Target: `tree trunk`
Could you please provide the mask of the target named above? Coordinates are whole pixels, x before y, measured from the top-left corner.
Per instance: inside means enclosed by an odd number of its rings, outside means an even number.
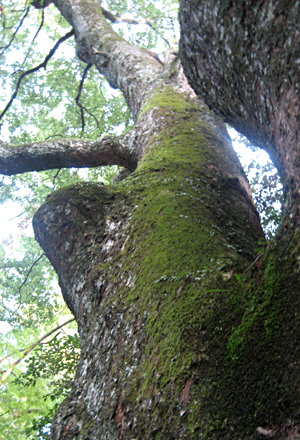
[[[208,0],[197,2],[181,0],[180,11],[181,33],[180,53],[186,75],[193,88],[211,109],[255,144],[268,152],[281,176],[285,194],[285,210],[284,214],[286,227],[292,231],[300,226],[300,152],[299,107],[300,79],[299,67],[300,57],[300,36],[299,31],[300,5],[297,0],[288,1],[276,0],[271,2],[256,0],[241,0],[233,2],[219,0],[212,2]]]
[[[59,275],[62,292],[79,325],[82,353],[76,376],[73,392],[60,409],[53,427],[52,438],[119,438],[154,438],[156,431],[161,437],[184,438],[189,434],[188,425],[198,414],[200,403],[197,392],[200,370],[206,371],[203,377],[205,390],[214,379],[208,372],[225,348],[224,343],[231,329],[225,325],[227,310],[232,314],[234,307],[229,300],[235,274],[254,261],[258,238],[263,235],[247,182],[223,124],[193,94],[182,75],[178,62],[174,61],[156,79],[155,85],[149,92],[139,116],[142,144],[138,144],[143,156],[136,171],[125,181],[111,187],[81,184],[53,194],[35,216],[34,223],[36,236]]]
[[[55,4],[75,30],[78,56],[86,62],[93,62],[113,86],[121,88],[137,123],[117,147],[119,152],[124,148],[135,171],[124,181],[107,187],[96,184],[78,184],[53,193],[35,215],[34,226],[36,237],[58,274],[63,296],[78,322],[82,349],[72,392],[59,409],[53,422],[51,439],[212,439],[253,438],[258,427],[279,438],[296,427],[299,405],[299,343],[290,336],[298,330],[299,302],[295,289],[298,278],[293,266],[291,271],[272,246],[256,261],[257,242],[263,234],[247,180],[233,150],[224,123],[209,110],[188,85],[177,59],[168,59],[163,67],[146,51],[130,45],[114,33],[103,18],[98,2],[90,0],[55,0]],[[247,270],[249,283],[239,274]]]

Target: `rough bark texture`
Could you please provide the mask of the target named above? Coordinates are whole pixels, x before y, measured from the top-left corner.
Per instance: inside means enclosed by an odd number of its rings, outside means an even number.
[[[118,165],[126,168],[132,171],[136,168],[138,159],[135,143],[135,131],[133,130],[121,137],[111,136],[102,137],[95,141],[91,141],[72,139],[55,140],[22,145],[20,146],[13,146],[0,141],[0,173],[6,175],[52,169],[74,167],[96,167],[108,165]]]
[[[78,321],[82,350],[72,391],[54,417],[51,440],[182,439],[253,439],[262,432],[275,438],[297,438],[300,406],[299,341],[299,230],[293,236],[282,234],[280,245],[271,245],[245,278],[241,274],[256,258],[257,241],[263,234],[247,181],[232,146],[224,125],[195,94],[188,84],[178,60],[170,60],[162,67],[148,52],[130,45],[114,33],[103,18],[98,2],[90,0],[55,0],[55,4],[74,28],[79,58],[96,65],[113,86],[122,90],[136,121],[134,129],[122,143],[122,147],[133,157],[137,168],[126,180],[108,187],[92,184],[79,184],[54,193],[34,216],[35,235],[58,273],[64,299]],[[287,169],[288,155],[278,159],[293,181],[296,164]],[[217,92],[225,100],[224,90],[230,83],[229,79]],[[222,2],[225,11],[232,5]],[[209,17],[213,30],[215,17]],[[253,115],[258,108],[253,101]],[[251,128],[253,116],[248,114]]]
[[[300,76],[299,72],[300,52],[300,35],[299,31],[300,5],[298,0],[288,1],[243,0],[233,1],[218,0],[213,2],[206,0],[199,2],[188,0],[181,0],[180,10],[181,32],[181,44],[180,51],[185,73],[190,83],[210,108],[254,143],[267,151],[280,172],[285,189],[286,201],[290,214],[296,217],[299,225],[300,215],[298,211],[300,189],[299,110]]]
[[[153,81],[156,75],[161,69],[160,63],[147,51],[130,44],[113,31],[111,27],[103,16],[101,11],[100,2],[93,0],[54,0],[53,2],[74,29],[77,46],[77,53],[80,59],[85,62],[94,64],[100,73],[104,74],[111,86],[121,90],[132,112],[134,118],[137,119],[144,97]]]
[[[163,71],[148,94],[138,120],[138,125],[143,128],[139,150],[143,152],[143,158],[137,170],[125,181],[114,187],[104,188],[97,185],[79,185],[54,194],[35,216],[34,224],[36,236],[59,275],[60,283],[65,300],[75,316],[80,329],[82,353],[72,393],[59,410],[52,431],[52,439],[145,438],[188,438],[199,415],[199,397],[191,395],[195,378],[203,367],[207,372],[203,377],[205,390],[214,380],[209,368],[224,350],[223,331],[213,329],[217,325],[221,329],[229,294],[236,272],[253,262],[258,238],[263,235],[247,182],[223,123],[199,101],[188,86],[176,61]],[[232,304],[228,304],[226,310],[233,311]]]

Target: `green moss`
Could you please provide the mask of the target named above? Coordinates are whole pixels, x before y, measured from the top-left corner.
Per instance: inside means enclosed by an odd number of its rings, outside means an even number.
[[[239,274],[255,260],[254,245],[239,200],[241,191],[237,180],[223,170],[228,167],[219,136],[201,122],[200,112],[193,103],[174,96],[170,88],[161,99],[155,96],[144,107],[143,112],[153,110],[164,115],[163,123],[151,138],[139,168],[124,181],[107,188],[79,185],[71,197],[85,211],[96,209],[105,219],[105,207],[109,206],[109,216],[120,219],[125,209],[122,246],[104,263],[97,261],[88,274],[91,280],[100,275],[111,283],[110,296],[101,298],[101,311],[95,307],[89,319],[88,335],[93,333],[93,324],[99,319],[95,312],[107,314],[110,323],[118,313],[124,317],[124,326],[137,333],[123,341],[125,332],[118,334],[121,349],[115,356],[110,372],[111,376],[120,378],[119,389],[125,394],[121,406],[134,411],[140,433],[135,438],[169,439],[168,429],[185,426],[182,438],[194,439],[253,438],[256,428],[286,417],[292,405],[281,406],[280,399],[293,396],[293,391],[285,376],[286,361],[281,352],[287,357],[289,364],[294,364],[296,358],[283,345],[291,343],[291,332],[281,335],[282,322],[288,319],[295,333],[299,328],[299,300],[288,284],[284,284],[287,274],[272,246],[266,253],[257,278],[233,276]],[[70,197],[70,188],[67,193],[56,194],[50,201],[56,206],[61,197]],[[124,430],[124,438],[133,438],[132,432]],[[153,427],[144,423],[150,413]],[[289,304],[295,304],[298,315],[294,315]],[[100,228],[97,232],[96,243],[102,239]],[[276,381],[279,376],[286,390]],[[296,282],[294,278],[289,281],[293,287]],[[151,401],[147,410],[143,404]]]
[[[188,398],[192,409],[187,416],[191,439],[198,438],[198,427],[201,414],[205,418],[206,410],[204,402],[217,387],[210,370],[220,351],[219,342],[229,337],[230,331],[223,326],[224,313],[232,312],[230,301],[231,290],[236,288],[236,282],[232,277],[228,279],[222,275],[233,268],[245,265],[245,260],[233,246],[228,246],[217,223],[216,215],[219,210],[219,198],[222,193],[224,198],[229,196],[230,186],[222,177],[212,186],[215,176],[208,171],[210,165],[215,159],[214,152],[209,148],[213,135],[209,129],[193,130],[196,116],[192,107],[184,117],[178,111],[173,115],[174,129],[162,131],[151,139],[151,145],[140,166],[131,176],[117,186],[116,193],[121,199],[126,194],[135,209],[125,234],[130,237],[118,256],[120,270],[116,276],[127,281],[133,275],[132,284],[118,289],[117,296],[109,299],[107,305],[125,313],[126,321],[131,323],[138,319],[144,322],[145,339],[143,355],[132,375],[130,384],[126,386],[126,399],[133,408],[160,392],[163,397],[159,407],[153,407],[153,418],[158,417],[160,425],[168,424],[167,420],[169,411],[176,411],[176,415],[186,404],[181,395],[186,382],[191,379],[193,384]],[[127,350],[123,366],[131,365],[134,357],[134,345]],[[199,380],[199,371],[203,372],[202,367],[206,371]],[[156,415],[162,411],[166,411],[163,417]],[[173,400],[171,406],[168,401],[169,394]],[[216,422],[211,420],[210,431]],[[170,96],[169,107],[174,104]]]
[[[150,91],[152,96],[148,99],[146,101],[140,112],[138,121],[139,121],[146,112],[155,108],[163,110],[166,117],[168,116],[168,112],[165,112],[166,108],[179,114],[183,114],[187,111],[192,110],[199,111],[199,106],[193,101],[189,99],[187,95],[179,94],[175,91],[173,86],[168,86],[164,87],[162,86]]]

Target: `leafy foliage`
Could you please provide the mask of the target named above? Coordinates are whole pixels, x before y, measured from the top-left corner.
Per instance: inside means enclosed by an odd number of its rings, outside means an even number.
[[[33,418],[33,425],[26,429],[26,435],[35,439],[37,434],[41,438],[48,438],[47,430],[44,428],[52,422],[53,412],[59,404],[70,392],[73,378],[80,351],[80,344],[78,334],[72,335],[58,333],[50,341],[37,347],[34,354],[26,361],[25,366],[26,370],[13,381],[22,388],[36,387],[38,382],[49,379],[49,393],[43,397],[43,401],[50,400],[53,404],[51,410],[41,416]]]

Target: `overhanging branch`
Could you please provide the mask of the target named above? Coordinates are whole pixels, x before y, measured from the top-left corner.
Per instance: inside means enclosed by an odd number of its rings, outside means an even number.
[[[117,165],[127,168],[132,171],[137,167],[137,155],[134,149],[128,147],[124,137],[106,136],[93,141],[89,140],[65,139],[54,140],[16,146],[12,146],[6,143],[0,142],[0,173],[6,175],[10,175],[32,171],[41,171],[50,169],[54,169],[75,167],[79,168],[88,167],[96,167],[108,165]]]

